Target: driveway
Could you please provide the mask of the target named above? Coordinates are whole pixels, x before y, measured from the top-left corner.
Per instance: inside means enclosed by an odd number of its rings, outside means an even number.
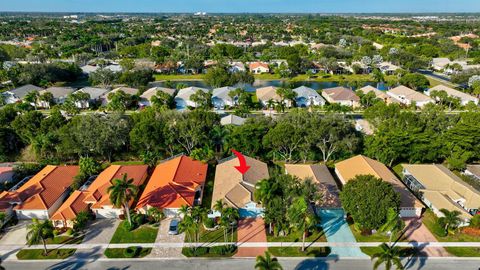
[[[28,220],[20,220],[16,225],[6,228],[4,233],[1,236],[0,241],[0,245],[22,245],[26,244],[27,226],[32,221]]]
[[[262,242],[266,243],[267,241],[266,233],[265,228],[265,224],[263,218],[258,217],[256,218],[248,218],[240,219],[238,223],[238,228],[237,232],[238,238],[238,250],[234,257],[255,257],[259,255],[263,255],[267,248],[268,247],[241,247],[242,243],[251,243]]]
[[[176,235],[168,235],[170,220],[171,222],[172,218],[167,218],[162,220],[160,224],[158,233],[155,243],[183,243],[185,235],[184,233]],[[174,258],[183,257],[181,252],[183,248],[159,248],[157,247],[152,249],[152,252],[146,257],[169,257]]]
[[[404,219],[405,223],[405,235],[407,239],[411,242],[436,242],[438,241],[434,236],[423,223],[420,218],[411,218],[409,219]],[[430,257],[437,257],[450,256],[450,254],[442,247],[418,247],[422,255]]]
[[[319,209],[318,212],[320,216],[321,220],[321,225],[325,233],[328,242],[332,243],[357,242],[347,223],[344,217],[344,211],[341,209]],[[359,247],[331,247],[331,254],[328,256],[343,257],[368,257],[363,253],[362,253]]]
[[[85,244],[106,244],[110,243],[110,241],[118,226],[121,220],[118,219],[96,219],[88,226],[86,234],[82,243]]]

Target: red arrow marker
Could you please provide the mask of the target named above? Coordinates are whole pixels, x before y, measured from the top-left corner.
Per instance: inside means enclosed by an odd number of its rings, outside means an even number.
[[[240,166],[235,166],[235,167],[242,175],[246,173],[250,168],[246,163],[245,157],[239,152],[233,149],[232,148],[232,153],[237,156],[238,160],[239,160]]]

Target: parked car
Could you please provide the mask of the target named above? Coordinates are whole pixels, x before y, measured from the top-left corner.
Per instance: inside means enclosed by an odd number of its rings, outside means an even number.
[[[170,221],[170,222],[168,234],[171,235],[177,235],[178,233],[178,226],[180,222],[180,220],[175,218]]]

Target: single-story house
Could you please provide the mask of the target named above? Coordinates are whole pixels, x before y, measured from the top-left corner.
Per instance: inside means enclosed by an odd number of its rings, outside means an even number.
[[[478,105],[479,101],[479,99],[466,93],[457,90],[444,85],[438,85],[436,86],[431,88],[425,91],[425,95],[431,96],[432,91],[442,91],[446,92],[448,96],[452,97],[457,98],[460,100],[460,104],[464,106],[470,102],[472,102],[477,105]]]
[[[229,66],[229,70],[231,73],[244,72],[246,71],[245,65],[241,62],[231,62]]]
[[[74,94],[77,93],[85,93],[89,95],[90,96],[89,100],[82,101],[78,101],[74,104],[79,108],[84,109],[89,108],[91,103],[98,102],[102,103],[102,99],[106,96],[105,95],[109,90],[103,88],[91,87],[84,87],[74,92]]]
[[[121,91],[130,96],[137,95],[139,94],[139,90],[135,88],[125,87],[118,87],[104,94],[102,98],[102,105],[107,105],[109,102],[109,98],[107,97],[111,94],[117,93],[117,92]]]
[[[272,86],[266,86],[268,87],[257,88],[256,91],[256,95],[259,102],[265,107],[268,105],[269,100],[272,100],[276,102],[281,102],[282,98],[277,93],[278,87]],[[285,106],[290,107],[292,103],[288,100],[284,100]]]
[[[466,175],[468,175],[474,177],[478,180],[480,181],[480,165],[478,164],[469,164],[471,165],[467,165],[465,170],[464,173]]]
[[[56,104],[63,104],[68,97],[68,96],[74,92],[75,92],[75,89],[70,87],[50,87],[45,90],[40,91],[39,94],[41,95],[47,92],[51,93],[53,96],[53,102]],[[50,104],[48,104],[43,101],[40,100],[37,102],[40,107],[49,108]]]
[[[214,89],[212,95],[212,102],[215,109],[223,109],[227,106],[234,106],[237,102],[238,98],[237,97],[233,97],[233,98],[229,96],[229,92],[230,93],[238,88],[236,88],[228,86],[227,87],[223,87]]]
[[[391,98],[385,91],[382,91],[370,85],[367,85],[357,90],[357,92],[361,90],[363,94],[367,94],[371,92],[373,92],[377,98],[381,100],[385,103],[388,104],[396,102],[396,101]]]
[[[160,209],[168,216],[173,216],[178,215],[178,210],[183,206],[190,206],[200,205],[203,195],[204,184],[206,180],[208,165],[184,155],[166,160],[157,165],[151,177],[138,201],[136,208],[139,212],[145,213],[149,208],[154,207]]]
[[[286,173],[297,177],[301,180],[309,179],[318,184],[319,190],[323,195],[321,204],[318,206],[321,208],[340,208],[341,204],[339,198],[340,193],[337,185],[327,166],[323,164],[285,164],[285,171]]]
[[[244,124],[246,120],[246,119],[233,114],[232,114],[225,116],[220,119],[220,124],[224,126],[227,125],[234,125],[239,126]]]
[[[212,200],[212,207],[216,201],[221,200],[231,207],[239,209],[240,214],[242,217],[262,215],[263,207],[254,200],[254,192],[256,183],[264,179],[269,178],[269,174],[267,164],[263,162],[247,156],[245,156],[246,164],[251,167],[243,176],[235,167],[239,165],[238,159],[234,156],[220,161],[216,168]]]
[[[39,92],[43,90],[43,89],[34,85],[28,84],[11,90],[8,90],[2,93],[4,95],[6,104],[10,104],[15,103],[23,101],[23,100],[28,93],[33,92]]]
[[[330,103],[335,103],[346,106],[355,107],[359,107],[360,105],[360,99],[355,93],[355,92],[348,88],[341,86],[337,87],[329,88],[322,90],[322,95],[325,99],[327,101]]]
[[[251,73],[255,74],[268,73],[270,72],[270,68],[269,68],[268,64],[260,62],[253,62],[249,64],[249,69]]]
[[[121,179],[125,174],[128,179],[133,179],[133,184],[139,186],[144,183],[148,175],[148,165],[111,165],[99,174],[94,181],[78,190],[74,191],[70,196],[59,208],[54,214],[51,219],[56,227],[73,227],[73,221],[80,211],[90,211],[98,218],[117,218],[124,213],[123,208],[118,208],[114,206],[110,200],[110,196],[107,189],[111,186],[114,179]],[[132,199],[130,206],[134,203]]]
[[[444,216],[439,210],[444,209],[451,211],[459,211],[463,221],[462,226],[467,225],[473,215],[478,214],[480,206],[480,192],[465,182],[443,165],[439,164],[403,164],[403,180],[406,185],[438,216]]]
[[[404,218],[421,216],[424,206],[392,172],[383,164],[377,161],[362,155],[358,155],[335,164],[335,171],[342,184],[344,184],[353,179],[358,175],[372,175],[385,181],[391,184],[393,188],[400,196],[401,201],[400,206],[400,216]]]
[[[476,64],[472,65],[467,62],[469,61],[463,60],[454,60],[452,61],[448,58],[433,58],[431,63],[432,67],[435,71],[443,71],[443,73],[449,75],[457,73],[461,71],[463,71],[476,68],[480,68],[480,65]],[[461,70],[456,70],[451,67],[454,65],[459,65],[461,68]],[[469,46],[471,45],[466,44]]]
[[[296,99],[296,103],[297,107],[322,106],[325,105],[325,99],[321,97],[321,95],[315,90],[311,88],[304,86],[300,86],[300,87],[293,89],[292,90],[297,94]]]
[[[210,91],[210,90],[204,88],[194,87],[188,87],[183,89],[179,90],[175,98],[176,108],[180,110],[185,109],[188,107],[195,107],[198,105],[189,98],[198,91],[202,91],[206,93]]]
[[[56,166],[48,165],[25,183],[19,187],[14,187],[8,191],[5,191],[0,194],[0,207],[2,212],[10,213],[15,210],[18,219],[30,219],[34,218],[43,219],[49,219],[61,205],[68,194],[75,177],[79,172],[79,166]]]
[[[434,103],[434,100],[426,95],[402,85],[401,85],[387,91],[387,94],[393,99],[404,105],[411,105],[414,101],[416,105],[416,106],[420,108],[421,108],[427,104],[432,103]]]
[[[399,69],[400,69],[399,67],[395,65],[390,62],[383,62],[378,65],[380,71],[386,75],[391,75],[395,74],[395,72]]]
[[[152,87],[144,92],[140,97],[139,105],[142,107],[147,106],[151,106],[152,104],[151,100],[153,96],[155,96],[158,92],[159,91],[163,92],[171,96],[174,96],[176,91],[177,90],[169,88],[161,87]]]

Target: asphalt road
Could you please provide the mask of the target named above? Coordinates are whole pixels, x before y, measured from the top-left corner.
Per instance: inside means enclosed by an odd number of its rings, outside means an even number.
[[[1,265],[8,270],[33,270],[46,269],[50,270],[93,269],[120,270],[146,269],[151,270],[157,269],[168,270],[179,270],[183,269],[194,270],[245,270],[254,269],[254,259],[167,259],[157,259],[148,260],[144,259],[128,260],[97,260],[93,261],[75,260],[67,260],[62,261],[36,262],[5,262]],[[285,270],[346,270],[350,269],[357,270],[372,270],[372,262],[368,259],[343,259],[339,260],[331,259],[298,259],[291,258],[287,259],[279,259]],[[449,269],[468,270],[480,270],[480,260],[468,259],[443,258],[441,259],[416,259],[412,262],[403,261],[406,263],[406,269],[423,270],[445,270]]]

